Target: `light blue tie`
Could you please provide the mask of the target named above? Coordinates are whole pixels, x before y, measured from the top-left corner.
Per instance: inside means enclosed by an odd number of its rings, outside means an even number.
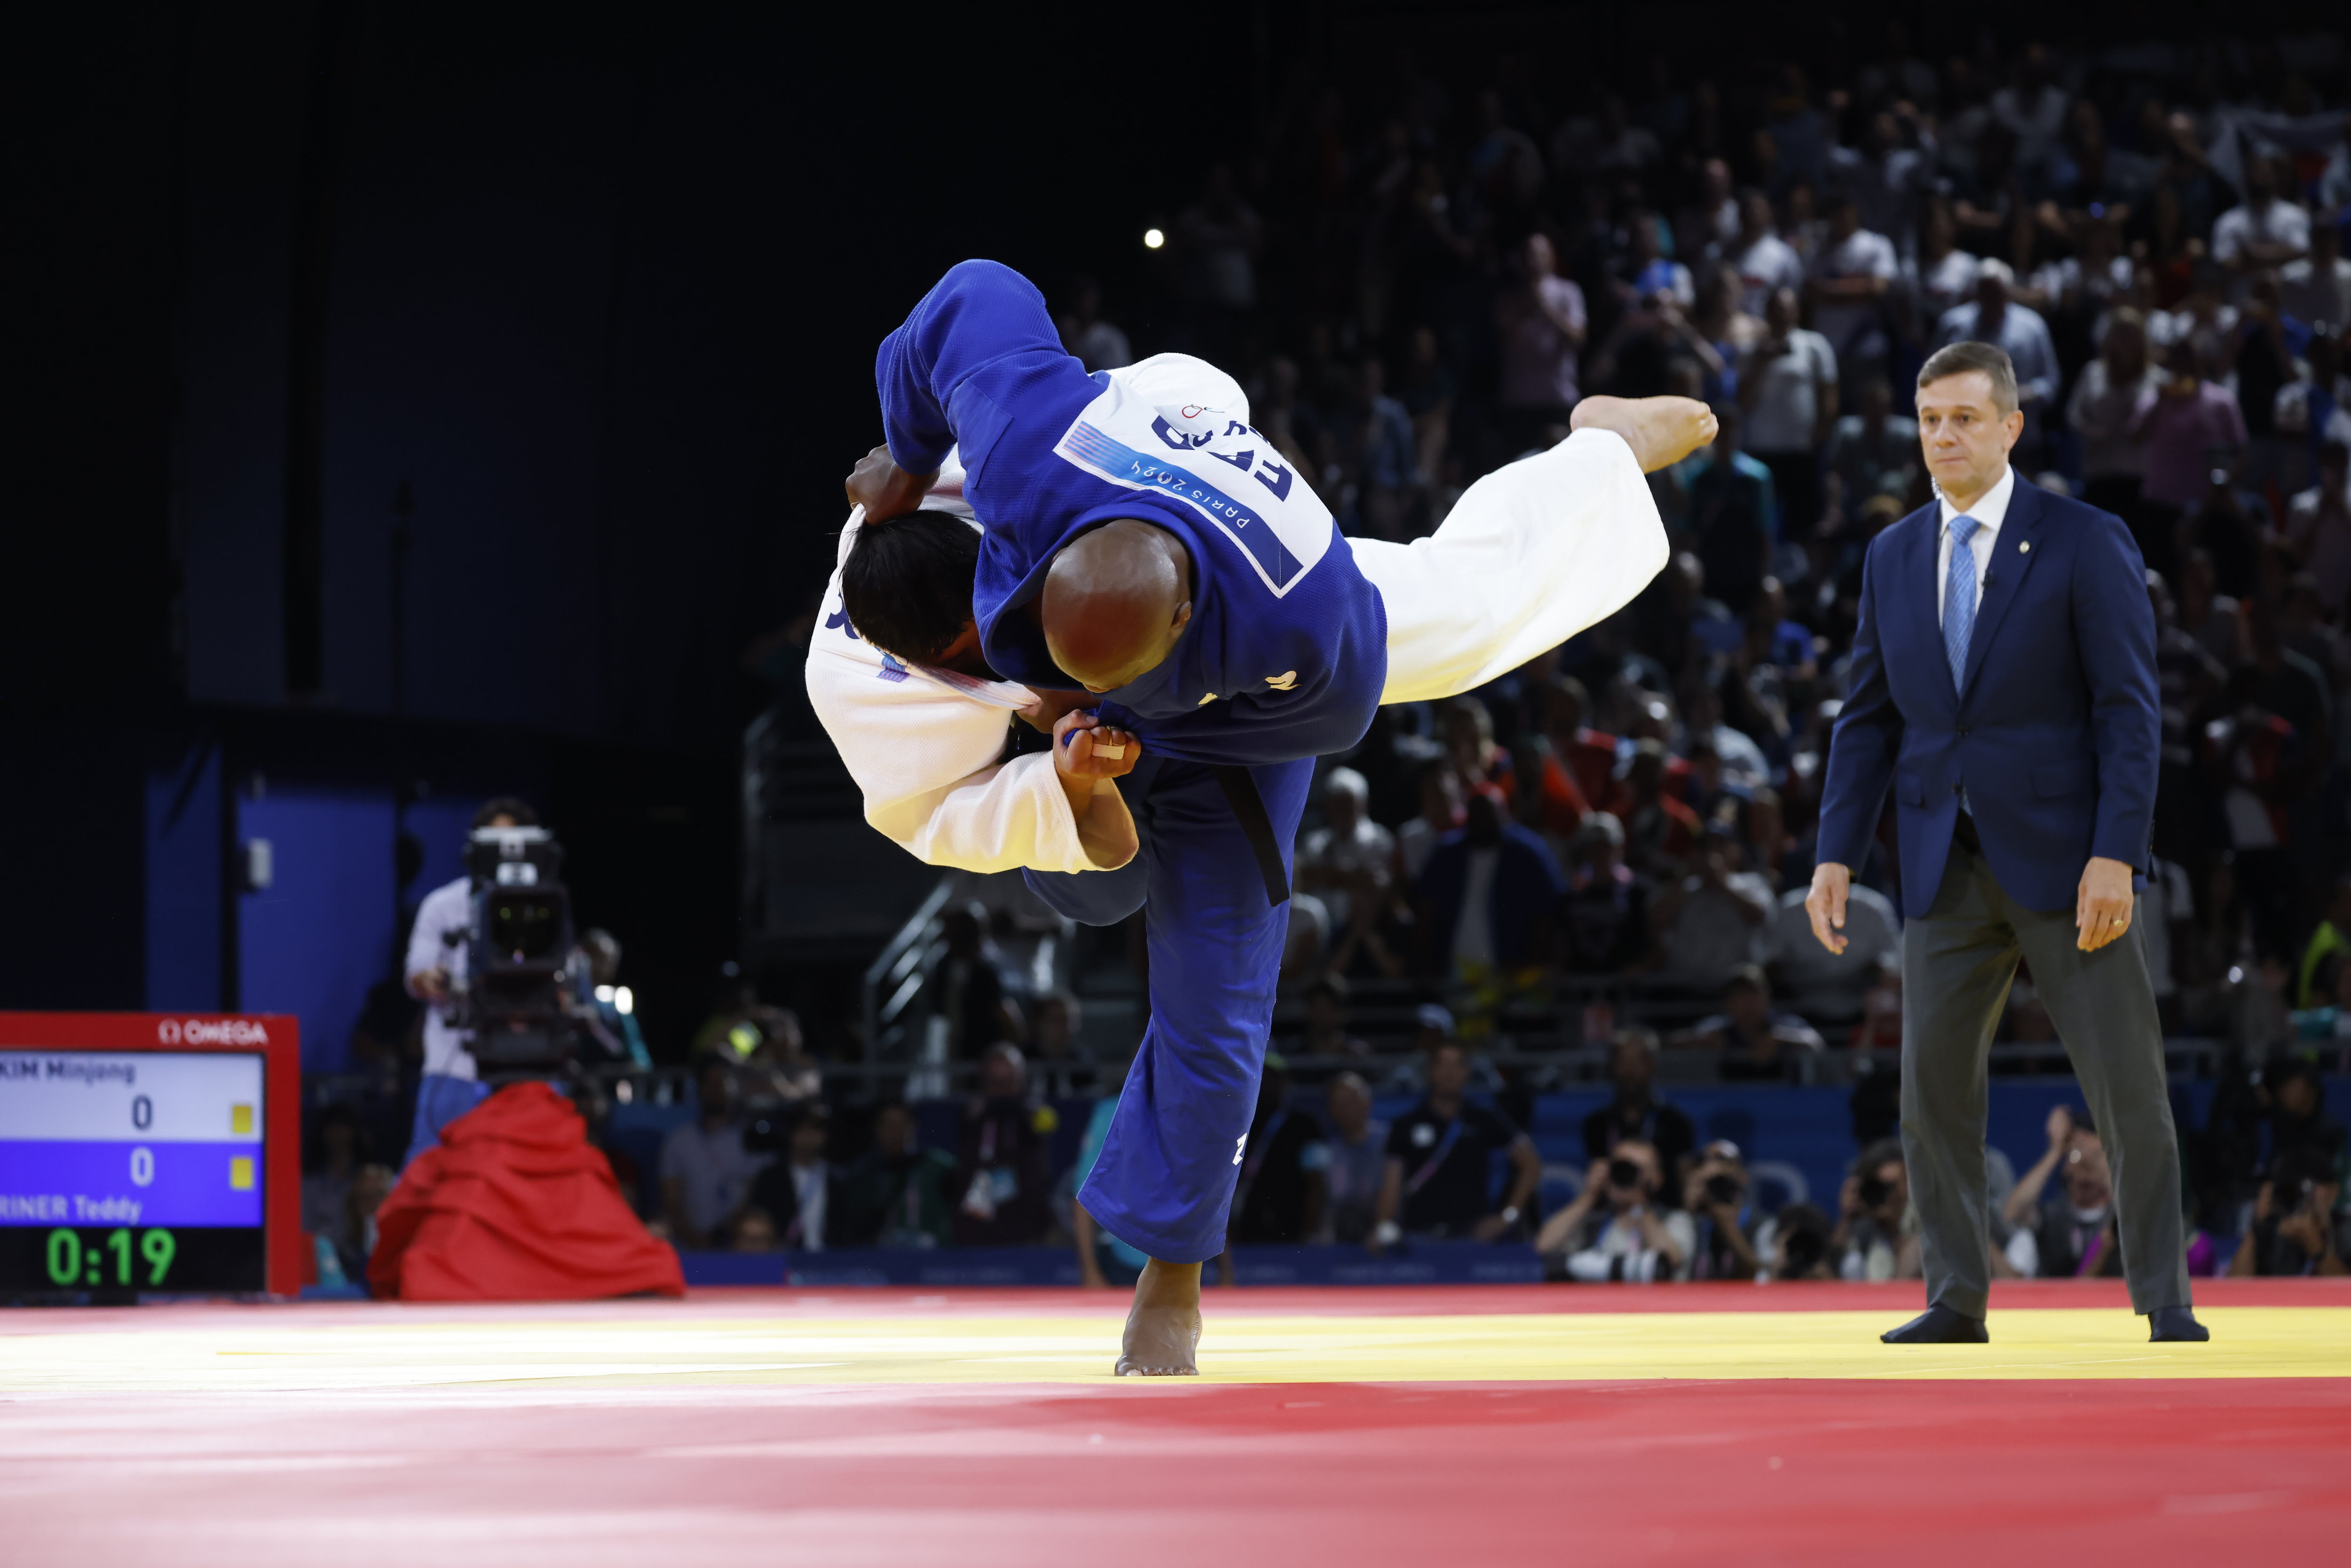
[[[1944,597],[1943,634],[1955,685],[1962,685],[1978,606],[1976,561],[1970,543],[1980,526],[1978,520],[1964,514],[1952,517],[1949,525],[1953,538]]]

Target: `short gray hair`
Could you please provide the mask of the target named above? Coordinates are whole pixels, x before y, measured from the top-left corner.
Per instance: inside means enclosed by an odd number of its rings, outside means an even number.
[[[1917,386],[1922,390],[1934,382],[1950,376],[1977,371],[1984,373],[1990,381],[1996,408],[2004,415],[2020,407],[2018,384],[2011,359],[2004,350],[1992,344],[1970,340],[1951,343],[1929,355],[1918,372]]]

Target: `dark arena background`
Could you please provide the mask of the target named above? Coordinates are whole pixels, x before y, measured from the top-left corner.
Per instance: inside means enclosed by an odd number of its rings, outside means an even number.
[[[11,1565],[1192,1562],[2084,1563],[2340,1563],[2351,1540],[2351,1229],[2343,1113],[2351,1085],[2351,28],[2339,6],[1258,4],[1010,8],[186,3],[20,10],[0,47],[0,1558]],[[1623,610],[1473,693],[1384,708],[1358,747],[1321,760],[1300,839],[1268,1059],[1223,1255],[1207,1264],[1197,1379],[1113,1379],[1137,1255],[1077,1204],[1149,1016],[1144,925],[1078,925],[1008,873],[927,866],[876,831],[806,688],[854,463],[883,440],[874,351],[947,268],[981,256],[1025,273],[1090,371],[1176,351],[1229,371],[1260,430],[1353,538],[1428,537],[1483,475],[1561,442],[1585,396],[1704,398],[1722,434],[1648,479],[1671,559]],[[1848,696],[1869,541],[1936,497],[1910,412],[1927,355],[1966,340],[2007,348],[2022,388],[2017,479],[2120,517],[2146,565],[2161,721],[2151,852],[2133,931],[2153,983],[2201,1343],[2150,1343],[2126,1291],[2115,1195],[2121,1175],[2029,966],[1999,1005],[1988,1065],[1989,1344],[1880,1344],[1928,1296],[1902,1121],[1904,886],[1890,801],[1833,956],[1808,925],[1832,726]]]

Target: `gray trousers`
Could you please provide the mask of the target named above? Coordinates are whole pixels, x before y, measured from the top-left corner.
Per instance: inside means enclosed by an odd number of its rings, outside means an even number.
[[[1988,1050],[2022,956],[2071,1061],[2112,1169],[2119,1247],[2135,1312],[2189,1303],[2178,1140],[2168,1096],[2161,1032],[2137,915],[2127,934],[2093,954],[2078,950],[2073,911],[2040,914],[2006,896],[1980,852],[1955,840],[1933,905],[1905,927],[1902,957],[1905,992],[1901,1129],[1909,1184],[1921,1228],[1923,1267],[1929,1301],[1981,1320],[1986,1315],[1990,1277],[1986,1141]]]

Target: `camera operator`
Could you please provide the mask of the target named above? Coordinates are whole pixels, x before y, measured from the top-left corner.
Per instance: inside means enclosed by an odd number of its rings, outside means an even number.
[[[1694,1228],[1689,1214],[1661,1207],[1656,1199],[1664,1182],[1656,1148],[1643,1141],[1620,1141],[1609,1156],[1593,1161],[1579,1197],[1544,1224],[1536,1242],[1537,1252],[1553,1260],[1550,1276],[1584,1282],[1660,1282],[1684,1278],[1694,1251]]]
[[[1773,1221],[1756,1213],[1748,1200],[1750,1186],[1738,1146],[1724,1139],[1708,1144],[1684,1182],[1684,1207],[1694,1223],[1695,1243],[1689,1279],[1754,1281],[1765,1275],[1772,1241]]]
[[[1862,1151],[1842,1188],[1840,1220],[1831,1239],[1831,1252],[1837,1260],[1837,1275],[1844,1280],[1878,1281],[1923,1277],[1916,1212],[1911,1208],[1907,1167],[1899,1141],[1886,1138]]]
[[[467,940],[474,922],[473,881],[470,873],[430,892],[420,904],[412,928],[403,972],[408,993],[425,1004],[423,1076],[419,1082],[408,1160],[438,1143],[441,1127],[472,1109],[486,1096],[471,1049],[472,1031],[457,1023],[466,991]],[[472,819],[472,830],[538,826],[536,811],[517,798],[502,796],[484,803]]]

